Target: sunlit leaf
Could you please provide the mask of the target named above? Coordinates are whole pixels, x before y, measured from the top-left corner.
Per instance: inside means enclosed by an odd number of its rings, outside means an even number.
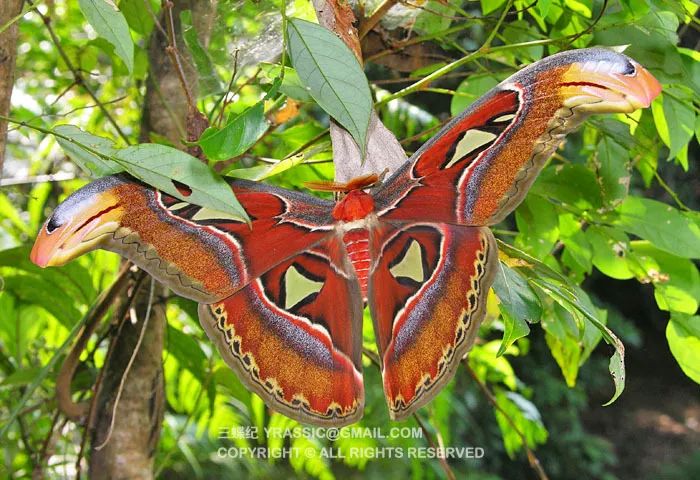
[[[666,335],[672,353],[678,362],[685,374],[696,382],[700,384],[700,316],[694,316],[677,314],[672,316],[667,326]]]

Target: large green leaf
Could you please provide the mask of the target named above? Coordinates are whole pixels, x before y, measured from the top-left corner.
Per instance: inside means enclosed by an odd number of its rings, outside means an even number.
[[[231,188],[222,177],[217,174],[206,165],[190,155],[172,147],[156,144],[142,144],[117,151],[115,158],[119,163],[126,167],[131,174],[143,181],[179,199],[222,212],[230,214],[247,221],[248,217],[245,211],[233,194]]]
[[[700,258],[700,227],[687,216],[669,205],[650,199],[635,197],[629,197],[616,209],[618,216],[612,219],[613,223],[621,227],[626,231],[651,242],[657,247],[675,255],[687,258]]]
[[[672,353],[681,367],[685,374],[696,382],[700,384],[700,316],[681,315],[679,314],[672,316],[667,326],[666,332],[666,336]]]
[[[372,99],[370,89],[363,71],[355,56],[337,36],[317,24],[293,18],[287,22],[288,49],[291,61],[302,83],[317,103],[352,135],[364,156],[366,148],[370,117],[372,110]]]
[[[631,177],[629,161],[629,151],[619,143],[606,136],[604,136],[599,143],[596,151],[596,155],[593,158],[596,175],[601,188],[603,199],[610,204],[615,205],[621,202],[627,195]]]
[[[98,34],[113,45],[116,53],[124,62],[131,73],[134,67],[134,47],[127,22],[124,16],[119,10],[115,8],[113,3],[102,0],[79,0],[80,8],[89,22]]]

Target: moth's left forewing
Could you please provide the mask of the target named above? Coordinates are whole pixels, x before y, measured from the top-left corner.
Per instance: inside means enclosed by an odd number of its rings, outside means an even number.
[[[382,372],[385,393],[392,419],[403,419],[433,398],[454,375],[460,361],[472,346],[485,313],[486,298],[494,276],[494,270],[497,263],[497,248],[492,233],[486,228],[415,222],[398,226],[383,225],[373,239],[373,262],[368,292],[368,300],[374,323],[378,346],[382,359]]]

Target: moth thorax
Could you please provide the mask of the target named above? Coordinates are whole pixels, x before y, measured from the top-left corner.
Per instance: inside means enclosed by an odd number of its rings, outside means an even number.
[[[369,214],[374,211],[374,202],[371,195],[361,190],[352,190],[342,199],[335,206],[332,213],[334,219],[345,222],[350,222],[363,219]]]

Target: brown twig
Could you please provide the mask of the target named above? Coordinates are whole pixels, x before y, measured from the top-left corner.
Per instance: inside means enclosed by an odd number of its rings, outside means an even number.
[[[176,42],[173,10],[174,3],[170,0],[163,1],[163,9],[165,10],[166,20],[168,45],[165,49],[178,75],[179,80],[186,97],[189,111],[197,111],[197,107],[192,95],[186,79]]]
[[[475,372],[471,367],[466,359],[463,362],[463,363],[468,372],[478,385],[491,405],[501,413],[512,428],[520,438],[523,446],[526,451],[527,456],[530,466],[537,475],[540,480],[549,480],[547,475],[543,468],[541,463],[535,453],[529,446],[526,437],[518,428],[515,423],[505,410],[498,404],[496,399],[486,384],[479,379]]]
[[[35,5],[32,0],[26,0],[32,10],[40,17],[46,28],[53,43],[62,59],[74,77],[74,82],[82,87],[100,109],[107,120],[113,127],[121,138],[128,144],[130,143],[128,136],[122,130],[119,125],[89,86],[88,86],[82,73],[73,63],[63,48],[60,41],[51,24],[51,19],[42,13]]]
[[[381,20],[384,16],[399,0],[384,0],[380,6],[374,11],[371,16],[363,21],[360,26],[358,32],[358,36],[361,41]]]
[[[54,414],[49,429],[49,431],[42,445],[39,456],[32,473],[32,480],[38,480],[45,477],[43,474],[43,466],[48,458],[48,451],[56,425],[60,416],[60,412],[57,410]]]

